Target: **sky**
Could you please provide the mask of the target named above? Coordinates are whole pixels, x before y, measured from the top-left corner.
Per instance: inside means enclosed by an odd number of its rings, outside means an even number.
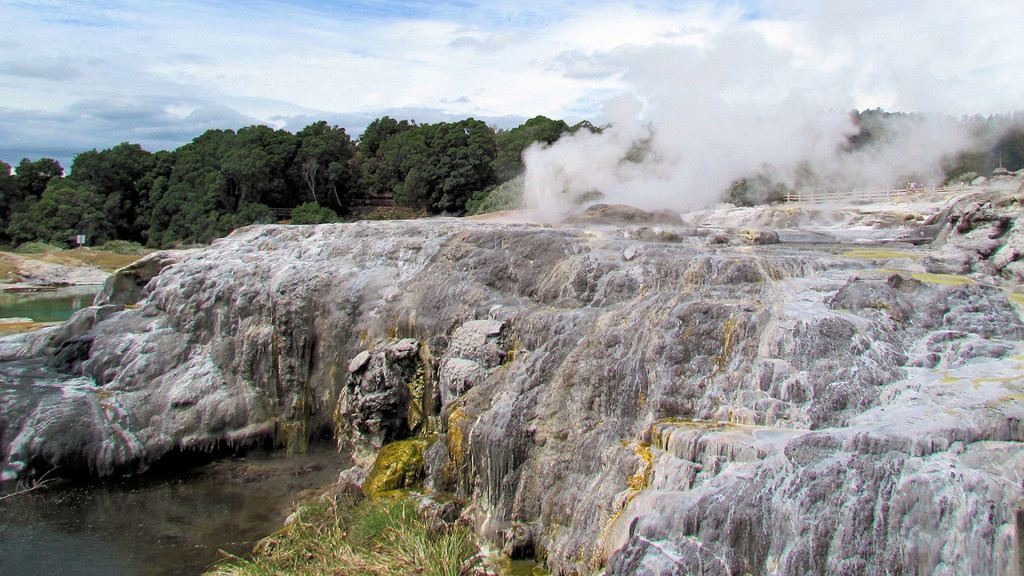
[[[878,107],[953,115],[1005,113],[1024,108],[1024,45],[1024,3],[1019,0],[818,0],[602,2],[566,0],[432,1],[194,0],[0,0],[0,158],[14,165],[22,158],[56,157],[67,169],[75,153],[133,141],[152,151],[177,148],[208,129],[263,124],[295,131],[320,118],[346,128],[356,138],[371,119],[385,115],[428,122],[474,117],[506,129],[538,114],[569,121],[669,123],[668,134],[714,131],[720,117],[767,123],[774,130],[793,120],[792,111],[843,111]],[[805,122],[793,129],[818,131]],[[725,134],[721,138],[742,139],[742,133]]]

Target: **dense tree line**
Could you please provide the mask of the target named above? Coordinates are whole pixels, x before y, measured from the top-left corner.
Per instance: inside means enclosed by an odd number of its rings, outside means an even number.
[[[210,130],[174,151],[148,152],[136,144],[124,143],[106,150],[92,150],[76,155],[67,176],[56,159],[23,160],[14,168],[0,161],[0,242],[17,244],[32,240],[68,246],[77,235],[85,235],[89,245],[100,245],[110,240],[128,240],[156,247],[210,241],[240,226],[274,221],[282,210],[291,210],[294,223],[322,223],[349,215],[353,208],[382,198],[426,214],[457,214],[502,204],[494,199],[521,194],[513,179],[524,170],[521,153],[533,143],[550,144],[575,130],[601,131],[585,121],[574,126],[538,115],[512,130],[497,130],[473,118],[449,123],[423,124],[386,117],[374,120],[356,141],[343,129],[320,120],[295,133],[259,125],[234,130]],[[946,159],[944,170],[950,180],[986,175],[998,166],[1014,171],[1024,168],[1024,114],[962,118],[981,145]],[[886,139],[897,122],[920,120],[915,115],[869,110],[850,112],[857,131],[848,138],[843,148],[850,153]],[[737,180],[725,196],[741,205],[777,199],[787,189],[765,173]],[[644,152],[642,141],[636,148],[637,155]]]
[[[396,204],[431,214],[462,214],[475,194],[482,194],[522,172],[521,152],[535,142],[552,143],[564,134],[582,128],[597,130],[586,122],[570,128],[564,121],[538,116],[511,130],[497,130],[474,118],[448,123],[424,124],[385,117],[373,121],[356,141],[343,129],[320,120],[293,134],[261,125],[232,130],[209,130],[176,150],[151,153],[137,144],[124,143],[106,150],[92,150],[76,155],[67,175],[54,159],[23,160],[14,168],[0,161],[0,240],[16,244],[34,240],[68,246],[78,234],[85,234],[89,245],[99,245],[113,239],[135,241],[155,247],[209,241],[245,224],[273,222],[276,209],[292,209],[296,223],[326,222],[345,215],[368,198],[393,200]]]

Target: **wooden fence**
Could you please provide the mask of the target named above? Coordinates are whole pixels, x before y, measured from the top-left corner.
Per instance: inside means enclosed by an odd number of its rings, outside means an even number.
[[[854,191],[841,192],[819,191],[812,190],[786,193],[785,202],[818,203],[844,202],[849,203],[867,203],[884,201],[914,194],[940,194],[950,192],[962,192],[966,186],[962,184],[956,186],[907,188],[895,190],[885,189]]]
[[[357,198],[352,200],[352,205],[356,207],[368,206],[383,207],[392,207],[397,205],[393,198],[386,196],[364,196],[366,197]]]
[[[350,207],[354,208],[367,207],[394,207],[396,204],[393,198],[384,196],[365,196],[351,199]],[[291,219],[293,208],[272,207],[270,210],[276,220],[281,221]]]

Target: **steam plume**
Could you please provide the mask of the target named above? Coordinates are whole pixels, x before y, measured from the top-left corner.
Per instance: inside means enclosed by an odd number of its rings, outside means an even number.
[[[893,24],[861,15],[856,23],[845,22],[841,3],[823,2],[823,7],[801,20],[746,19],[732,14],[720,15],[701,33],[688,34],[684,41],[586,56],[588,65],[570,61],[566,69],[621,69],[626,93],[607,102],[601,119],[611,125],[601,135],[580,131],[547,147],[535,146],[525,152],[527,202],[553,218],[565,213],[572,205],[594,199],[649,208],[689,209],[717,202],[733,180],[764,174],[789,186],[849,190],[896,185],[911,178],[926,184],[940,179],[939,161],[968,145],[967,128],[947,114],[957,112],[943,106],[944,79],[925,69],[915,84],[898,75],[914,68],[888,45],[883,53],[872,52],[872,26],[881,26],[884,42]],[[898,109],[901,103],[918,104],[928,114],[893,118],[886,126],[885,137],[862,149],[850,152],[847,139],[857,131],[849,111],[877,106]],[[922,36],[913,47],[903,38],[909,60],[919,58],[945,39]],[[943,2],[944,18],[962,18],[965,7]],[[914,14],[900,8],[896,16],[909,18]],[[822,29],[834,25],[838,38]],[[954,69],[963,64],[943,62]]]

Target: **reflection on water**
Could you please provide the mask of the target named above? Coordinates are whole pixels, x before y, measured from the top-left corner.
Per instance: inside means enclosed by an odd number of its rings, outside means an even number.
[[[304,456],[262,455],[213,463],[170,478],[137,478],[87,485],[62,485],[0,501],[0,574],[110,576],[171,576],[200,574],[224,555],[219,550],[243,557],[259,539],[279,529],[301,490],[320,489],[335,481],[346,461],[329,448],[319,448]]]
[[[53,290],[30,292],[0,292],[0,318],[30,318],[37,322],[56,322],[66,320],[77,310],[90,305],[102,286],[95,285],[63,287]]]

